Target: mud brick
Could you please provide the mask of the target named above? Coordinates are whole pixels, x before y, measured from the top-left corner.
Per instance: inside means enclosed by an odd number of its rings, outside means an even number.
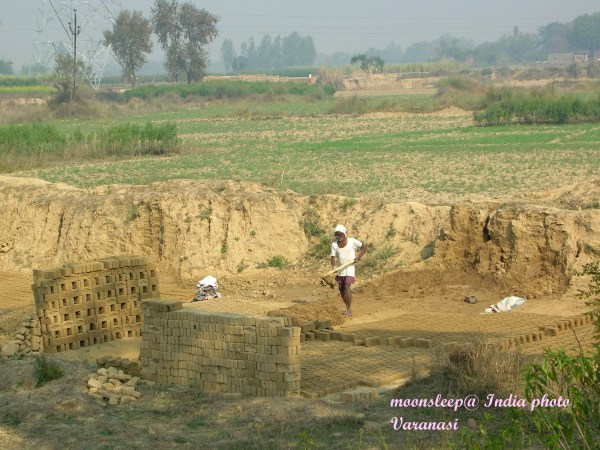
[[[331,320],[322,320],[320,321],[316,321],[316,328],[319,329],[327,329],[331,327]]]
[[[88,333],[89,331],[89,325],[84,323],[79,322],[81,321],[76,321],[74,326],[76,334],[81,334]]]
[[[132,281],[136,281],[140,278],[137,276],[139,275],[137,271],[130,268],[126,269],[125,270],[126,280],[128,283]]]
[[[95,303],[94,312],[95,310],[95,315],[99,317],[103,317],[111,313],[110,308],[108,303],[105,298],[105,300],[103,301],[96,301]]]
[[[379,345],[381,341],[379,337],[370,337],[365,339],[364,345],[368,347],[370,346],[374,346]]]
[[[415,346],[415,338],[413,337],[410,337],[401,339],[399,343],[401,348],[402,347],[403,348]]]
[[[96,321],[98,329],[104,333],[108,333],[110,331],[111,327],[111,321],[112,317],[107,315],[98,315]]]
[[[87,305],[93,303],[94,299],[93,293],[91,288],[83,287],[80,291],[83,303]]]
[[[47,314],[47,318],[48,318],[50,322],[49,321],[50,324],[59,325],[63,322],[62,317],[59,312],[53,313],[55,312],[50,312]]]
[[[557,331],[555,327],[553,326],[543,326],[545,327],[541,327],[541,329],[544,333],[544,335],[549,336],[555,336],[557,335]]]
[[[123,335],[123,337],[127,338],[128,337],[132,337],[139,336],[140,334],[140,328],[139,326],[135,327],[126,325],[122,327]]]
[[[420,338],[422,339],[415,339],[414,341],[414,345],[419,348],[424,348],[428,349],[431,348],[431,340],[429,339],[424,339]]]
[[[387,338],[387,344],[391,346],[395,346],[395,345],[399,344],[399,342],[401,338],[397,336],[393,337]]]
[[[123,338],[124,336],[124,334],[122,330],[120,329],[114,329],[116,330],[111,330],[111,334],[112,340],[118,340]]]
[[[345,342],[349,342],[354,343],[356,339],[356,336],[353,334],[343,333],[342,336],[342,341]]]
[[[56,286],[56,281],[43,278],[34,278],[34,286],[37,288],[42,288]]]
[[[300,335],[300,330],[299,328],[287,327],[282,327],[277,330],[278,336],[283,337],[299,337]]]
[[[159,294],[159,281],[157,277],[151,275],[148,279],[148,284],[150,288],[150,292],[156,293],[157,297]]]
[[[350,403],[355,401],[356,399],[356,393],[350,393],[342,392],[340,395],[340,401],[344,403]]]
[[[67,277],[76,276],[79,274],[74,274],[72,267],[68,266],[69,265],[65,265],[59,269],[60,271],[60,276],[63,277]]]
[[[51,280],[55,280],[61,277],[61,272],[60,268],[56,268],[52,269],[42,270],[41,273],[40,278],[43,278]],[[34,270],[34,272],[34,278],[36,275]]]
[[[73,321],[69,321],[67,322],[63,322],[62,327],[63,332],[63,336],[74,336],[76,333],[76,327]]]
[[[59,338],[66,337],[66,333],[64,331],[62,327],[62,325],[45,325],[43,329],[44,336],[50,338]]]
[[[115,276],[111,271],[107,270],[104,270],[99,274],[102,285],[104,285],[107,289],[110,288],[114,288],[117,280]]]
[[[110,329],[113,330],[117,330],[115,329],[121,330],[122,328],[121,318],[117,316],[112,316],[110,319]]]
[[[308,341],[312,341],[316,339],[315,333],[313,332],[306,332],[305,334],[304,332],[305,340]]]
[[[60,302],[64,295],[60,294],[56,293],[57,294],[44,294],[40,298],[40,299],[44,304],[48,306],[49,309],[56,309],[60,306]]]
[[[139,270],[138,275],[137,285],[141,287],[146,286],[146,288],[149,284],[149,281],[146,273],[142,271],[140,271]]]
[[[305,391],[301,391],[301,396],[308,399],[317,399],[319,398],[319,394],[316,392]]]
[[[75,339],[78,345],[78,348],[84,348],[93,345],[90,341],[89,335],[85,334],[81,334],[83,335],[76,335]]]
[[[359,339],[355,339],[354,344],[358,346],[365,346],[365,339],[363,338],[357,338]]]
[[[105,305],[107,308],[107,313],[110,314],[114,314],[119,315],[120,308],[120,304],[118,303],[116,298],[112,297],[110,297],[106,299]]]
[[[343,341],[343,335],[344,333],[337,331],[331,331],[330,334],[331,340]]]
[[[99,302],[97,301],[105,300],[107,297],[107,292],[102,285],[96,285],[91,288],[92,294],[92,298],[94,302]]]
[[[315,338],[318,340],[328,341],[331,340],[331,337],[329,332],[320,330],[317,330],[313,333],[315,334]]]
[[[127,283],[123,281],[119,281],[115,282],[115,296],[120,299],[121,298],[126,298],[128,294],[127,289]]]
[[[109,269],[118,270],[120,266],[120,263],[119,259],[115,257],[116,258],[108,258],[100,260],[99,262],[102,262],[105,269]]]
[[[538,342],[542,340],[543,338],[543,333],[539,332],[535,332],[537,333],[532,333],[532,341],[534,342]]]

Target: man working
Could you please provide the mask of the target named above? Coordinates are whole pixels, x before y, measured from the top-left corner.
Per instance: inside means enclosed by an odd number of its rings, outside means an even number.
[[[346,306],[345,317],[352,317],[351,307],[352,299],[351,286],[355,279],[355,264],[361,259],[366,252],[366,245],[354,238],[350,238],[346,237],[346,228],[342,225],[337,225],[334,230],[334,236],[336,241],[332,243],[330,256],[331,266],[333,270],[335,268],[336,258],[339,265],[343,265],[347,263],[354,263],[339,271],[336,276],[336,280],[338,283],[341,296]],[[358,258],[356,254],[357,249],[361,249]]]

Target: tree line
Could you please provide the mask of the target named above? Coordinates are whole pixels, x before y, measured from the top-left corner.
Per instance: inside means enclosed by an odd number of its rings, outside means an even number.
[[[424,62],[447,59],[462,62],[471,62],[477,65],[503,65],[511,63],[523,63],[547,60],[550,53],[586,52],[591,59],[600,49],[600,12],[579,16],[569,23],[553,22],[539,28],[537,33],[523,33],[516,26],[512,32],[504,35],[494,42],[485,42],[477,46],[470,40],[450,35],[444,35],[434,40],[415,42],[402,51],[401,47],[393,42],[383,49],[370,48],[365,54],[369,57],[378,56],[382,58],[388,63],[401,63]],[[348,63],[349,54],[332,55],[331,61],[332,65],[344,65]]]
[[[309,66],[313,64],[316,57],[316,49],[311,36],[301,36],[298,32],[294,32],[283,38],[279,35],[273,39],[269,35],[265,35],[257,47],[254,37],[241,43],[239,53],[235,48],[231,39],[226,39],[221,46],[221,56],[226,72],[233,72],[263,70],[268,70],[299,66]]]

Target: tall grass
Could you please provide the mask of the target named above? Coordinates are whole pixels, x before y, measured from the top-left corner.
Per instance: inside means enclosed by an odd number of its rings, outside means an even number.
[[[58,162],[109,158],[116,159],[136,156],[172,153],[178,150],[179,142],[176,125],[170,121],[156,125],[148,121],[145,125],[128,123],[114,126],[101,131],[85,134],[78,129],[69,135],[60,131],[54,125],[44,124],[11,125],[0,128],[0,173],[41,166]]]
[[[335,93],[335,89],[329,86],[317,85],[304,83],[284,82],[276,83],[265,81],[248,82],[244,81],[219,80],[183,85],[152,85],[142,86],[123,93],[124,99],[139,98],[145,100],[174,93],[181,98],[186,98],[192,96],[203,97],[213,99],[237,99],[245,97],[259,96],[274,97],[292,95],[303,96],[318,99],[331,96]]]
[[[558,95],[554,87],[544,89],[537,89],[522,91],[506,88],[491,88],[486,91],[486,105],[484,110],[474,114],[475,121],[481,126],[493,126],[511,124],[557,124],[595,122],[600,120],[600,95],[590,96],[586,94],[572,94]]]

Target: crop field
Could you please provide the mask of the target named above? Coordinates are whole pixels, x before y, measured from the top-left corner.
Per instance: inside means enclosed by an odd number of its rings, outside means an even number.
[[[600,128],[597,124],[531,125],[480,127],[475,125],[472,113],[453,108],[428,113],[412,114],[392,110],[362,114],[339,114],[340,98],[311,101],[234,102],[199,106],[183,105],[179,110],[149,114],[131,113],[124,116],[83,121],[67,120],[53,124],[63,133],[90,133],[118,123],[175,123],[181,144],[175,155],[67,164],[63,162],[13,174],[69,184],[84,188],[110,184],[143,184],[171,179],[215,180],[226,179],[255,182],[311,195],[332,193],[355,197],[368,195],[396,201],[416,201],[443,204],[472,195],[496,197],[546,189],[572,183],[598,173],[600,168]],[[402,97],[391,97],[377,101],[379,105],[398,105],[407,100]]]

